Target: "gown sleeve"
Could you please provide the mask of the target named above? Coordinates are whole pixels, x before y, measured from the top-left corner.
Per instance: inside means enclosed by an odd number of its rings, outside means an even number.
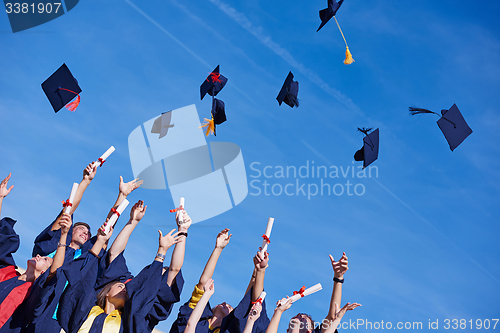
[[[245,295],[236,308],[225,317],[222,322],[221,327],[220,333],[242,333],[244,330],[247,321],[248,315],[252,306],[251,300],[251,296],[253,288],[251,288]],[[262,304],[262,310],[259,318],[255,322],[253,326],[252,333],[265,333],[270,322],[266,310],[265,299]]]
[[[46,256],[53,252],[57,250],[57,244],[60,239],[61,233],[60,229],[53,231],[51,229],[53,224],[62,213],[62,209],[61,211],[56,217],[53,222],[48,225],[35,239],[32,254],[33,257],[39,254],[41,256]],[[68,237],[67,242],[67,246],[71,241],[71,237]],[[73,226],[71,226],[68,234],[71,235]],[[73,223],[73,214],[71,217]]]
[[[20,243],[20,239],[18,235],[14,230],[14,225],[16,221],[8,217],[0,219],[0,269],[9,266],[15,266],[15,262],[12,256],[12,253],[15,253],[19,247]]]
[[[97,279],[99,262],[98,258],[89,253],[85,256],[73,261],[63,268],[62,272],[69,283],[59,302],[57,316],[60,326],[68,333],[76,333],[86,319],[91,308],[95,305],[96,299],[96,293],[94,287]]]

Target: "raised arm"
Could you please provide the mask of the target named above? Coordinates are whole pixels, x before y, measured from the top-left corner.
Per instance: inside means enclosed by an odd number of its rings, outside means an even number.
[[[261,258],[259,253],[256,254],[253,259],[255,268],[252,277],[255,275],[255,282],[253,286],[253,289],[251,297],[253,302],[257,300],[264,289],[264,280],[266,268],[268,267],[269,255],[266,250],[264,254],[264,259]],[[251,286],[249,284],[248,290]]]
[[[206,283],[212,278],[217,262],[222,251],[228,244],[232,235],[233,234],[228,234],[230,229],[226,228],[217,235],[215,248],[212,252],[210,257],[206,264],[197,286],[201,290]]]
[[[277,306],[274,311],[274,313],[267,328],[266,333],[277,333],[279,327],[279,323],[282,315],[284,311],[288,310],[291,306],[292,304],[291,299],[287,298],[284,298],[277,302]]]
[[[71,226],[72,225],[71,216],[63,213],[59,221],[61,232],[61,236],[58,244],[56,253],[53,258],[53,261],[50,267],[50,271],[45,283],[46,286],[50,280],[54,277],[58,269],[64,264],[66,245],[66,239]]]
[[[196,327],[210,298],[214,293],[214,282],[211,278],[208,279],[203,287],[204,292],[201,298],[197,303],[190,316],[185,329],[183,333],[195,333]]]
[[[184,261],[185,249],[188,232],[188,230],[191,224],[191,220],[186,211],[182,209],[183,210],[176,213],[176,222],[178,226],[178,233],[180,241],[175,245],[168,270],[167,283],[170,287],[181,269]],[[183,214],[183,223],[179,225],[179,218],[180,214]]]
[[[0,182],[0,218],[1,216],[1,211],[3,200],[10,192],[14,187],[14,185],[11,185],[9,189],[8,185],[8,181],[9,181],[11,177],[11,173],[9,173],[9,175],[4,179]]]
[[[102,249],[107,247],[108,242],[112,235],[113,231],[113,227],[111,227],[109,232],[106,234],[104,234],[105,226],[109,220],[108,218],[107,218],[104,224],[98,229],[97,234],[97,238],[93,246],[89,251],[90,253],[99,258],[99,255]]]
[[[331,253],[329,256],[334,272],[334,281],[331,299],[330,304],[329,312],[321,326],[321,333],[333,333],[335,330],[337,325],[347,310],[351,310],[355,308],[361,304],[355,303],[352,304],[348,303],[341,309],[339,309],[339,304],[341,304],[342,288],[344,280],[344,275],[348,269],[348,259],[344,251],[343,254],[339,261],[335,261]]]
[[[133,231],[139,222],[144,216],[146,211],[147,206],[145,206],[143,201],[139,200],[132,208],[130,212],[130,218],[126,225],[122,229],[114,241],[110,248],[108,252],[108,264],[112,262],[121,252],[123,252],[128,242],[130,236]]]
[[[115,209],[119,206],[124,199],[126,199],[129,194],[136,189],[139,188],[143,181],[137,178],[129,182],[125,183],[123,182],[123,178],[124,177],[120,176],[119,190],[119,194],[117,198],[113,207]],[[110,218],[113,213],[111,210],[109,214],[108,213],[108,218]]]
[[[249,313],[245,327],[243,331],[243,333],[251,333],[255,322],[260,316],[262,309],[262,304],[259,302],[255,302],[257,303],[254,303]]]
[[[172,229],[169,233],[164,236],[160,230],[158,230],[159,234],[159,245],[157,253],[155,257],[155,261],[163,262],[165,258],[166,253],[171,246],[180,242],[181,242],[181,237],[179,236],[179,232],[175,233],[174,234],[175,229]]]
[[[80,203],[84,193],[96,174],[96,166],[92,168],[92,162],[83,170],[83,177],[81,181],[78,186],[69,215],[71,216],[76,210]],[[59,222],[63,214],[59,214],[58,218],[53,222],[51,229],[53,231],[59,230],[61,226]]]

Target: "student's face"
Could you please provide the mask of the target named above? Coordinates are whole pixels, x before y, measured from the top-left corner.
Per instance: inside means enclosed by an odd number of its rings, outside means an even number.
[[[215,315],[222,318],[228,315],[233,309],[233,307],[225,302],[223,302],[215,307],[213,310],[214,315]]]
[[[27,261],[28,266],[30,266],[34,267],[35,271],[39,272],[40,274],[44,272],[48,269],[49,269],[52,263],[53,259],[49,257],[43,257],[39,255],[38,255]]]
[[[72,238],[72,242],[75,242],[76,244],[83,245],[89,238],[90,234],[88,228],[83,225],[79,225],[73,228]]]
[[[127,293],[125,284],[120,282],[121,283],[115,283],[110,289],[107,295],[108,300],[116,304],[123,303],[122,307],[128,299],[128,295]]]
[[[298,314],[292,318],[291,319],[288,326],[287,332],[290,333],[308,333],[312,332],[313,328],[313,325],[310,319],[304,314]]]

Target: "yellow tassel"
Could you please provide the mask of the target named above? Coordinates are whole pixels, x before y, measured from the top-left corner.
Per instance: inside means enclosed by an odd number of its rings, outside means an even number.
[[[346,57],[344,61],[344,64],[348,65],[353,63],[354,61],[354,59],[353,59],[348,47],[346,45]]]
[[[199,128],[207,127],[205,131],[205,135],[208,136],[214,133],[215,126],[214,123],[213,118],[211,119],[204,118],[205,122],[205,123],[200,126]]]

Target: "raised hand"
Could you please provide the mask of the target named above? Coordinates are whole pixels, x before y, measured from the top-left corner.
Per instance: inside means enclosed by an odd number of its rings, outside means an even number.
[[[255,267],[258,270],[264,269],[268,267],[269,255],[270,254],[266,251],[264,254],[264,258],[262,259],[260,256],[260,252],[257,252],[253,259]],[[261,250],[260,246],[259,249],[260,250]]]
[[[232,235],[233,234],[229,234],[228,236],[229,229],[227,228],[226,228],[220,232],[217,236],[216,241],[216,248],[224,249],[228,244]]]
[[[68,234],[69,230],[72,224],[71,217],[71,216],[67,214],[62,214],[61,218],[59,220],[59,224],[61,228],[61,234]]]
[[[181,241],[180,237],[178,234],[178,232],[174,233],[176,229],[172,229],[169,233],[164,236],[160,230],[158,230],[159,234],[159,248],[161,248],[166,251],[167,250],[173,245]]]
[[[97,163],[94,167],[92,162],[84,169],[83,174],[83,179],[85,180],[92,181],[95,176],[97,169]]]
[[[14,187],[14,185],[11,185],[10,188],[6,188],[8,187],[8,181],[9,181],[11,177],[11,173],[9,173],[9,174],[6,178],[1,181],[0,186],[0,198],[3,198],[7,196]]]
[[[130,215],[131,220],[137,221],[138,222],[144,217],[146,210],[147,206],[145,206],[143,201],[141,200],[140,200],[131,208]]]
[[[259,302],[255,302],[257,303],[254,303],[249,313],[248,318],[247,320],[252,321],[256,321],[260,316],[262,309],[262,304]]]
[[[191,219],[187,213],[183,208],[184,207],[180,207],[182,210],[177,211],[176,214],[176,222],[180,231],[184,231],[185,232],[188,230],[192,223],[192,221]],[[181,225],[179,222],[179,217],[181,213],[183,217],[183,222]]]
[[[283,298],[276,303],[276,306],[275,311],[283,312],[289,309],[293,303],[290,298],[286,297],[288,298]]]
[[[335,302],[335,316],[333,321],[331,321],[330,325],[331,325],[333,329],[337,329],[338,324],[340,323],[343,317],[347,311],[352,310],[362,305],[358,303],[348,303],[343,306],[342,309],[339,309],[339,305]]]
[[[110,238],[112,234],[113,230],[113,226],[110,227],[110,230],[107,235],[106,233],[105,235],[104,231],[107,225],[108,222],[109,224],[109,218],[106,219],[106,220],[100,228],[98,229],[97,238],[100,241],[107,242]]]
[[[344,251],[343,254],[339,261],[335,261],[332,255],[331,254],[329,255],[334,272],[334,276],[338,278],[342,278],[345,273],[348,269],[348,259]]]
[[[208,279],[203,288],[204,292],[205,293],[210,296],[214,294],[214,280],[212,279]]]
[[[120,177],[120,181],[119,188],[120,194],[125,195],[123,196],[128,196],[132,191],[136,189],[142,185],[143,181],[138,178],[126,183],[123,182],[123,179],[121,175]]]

